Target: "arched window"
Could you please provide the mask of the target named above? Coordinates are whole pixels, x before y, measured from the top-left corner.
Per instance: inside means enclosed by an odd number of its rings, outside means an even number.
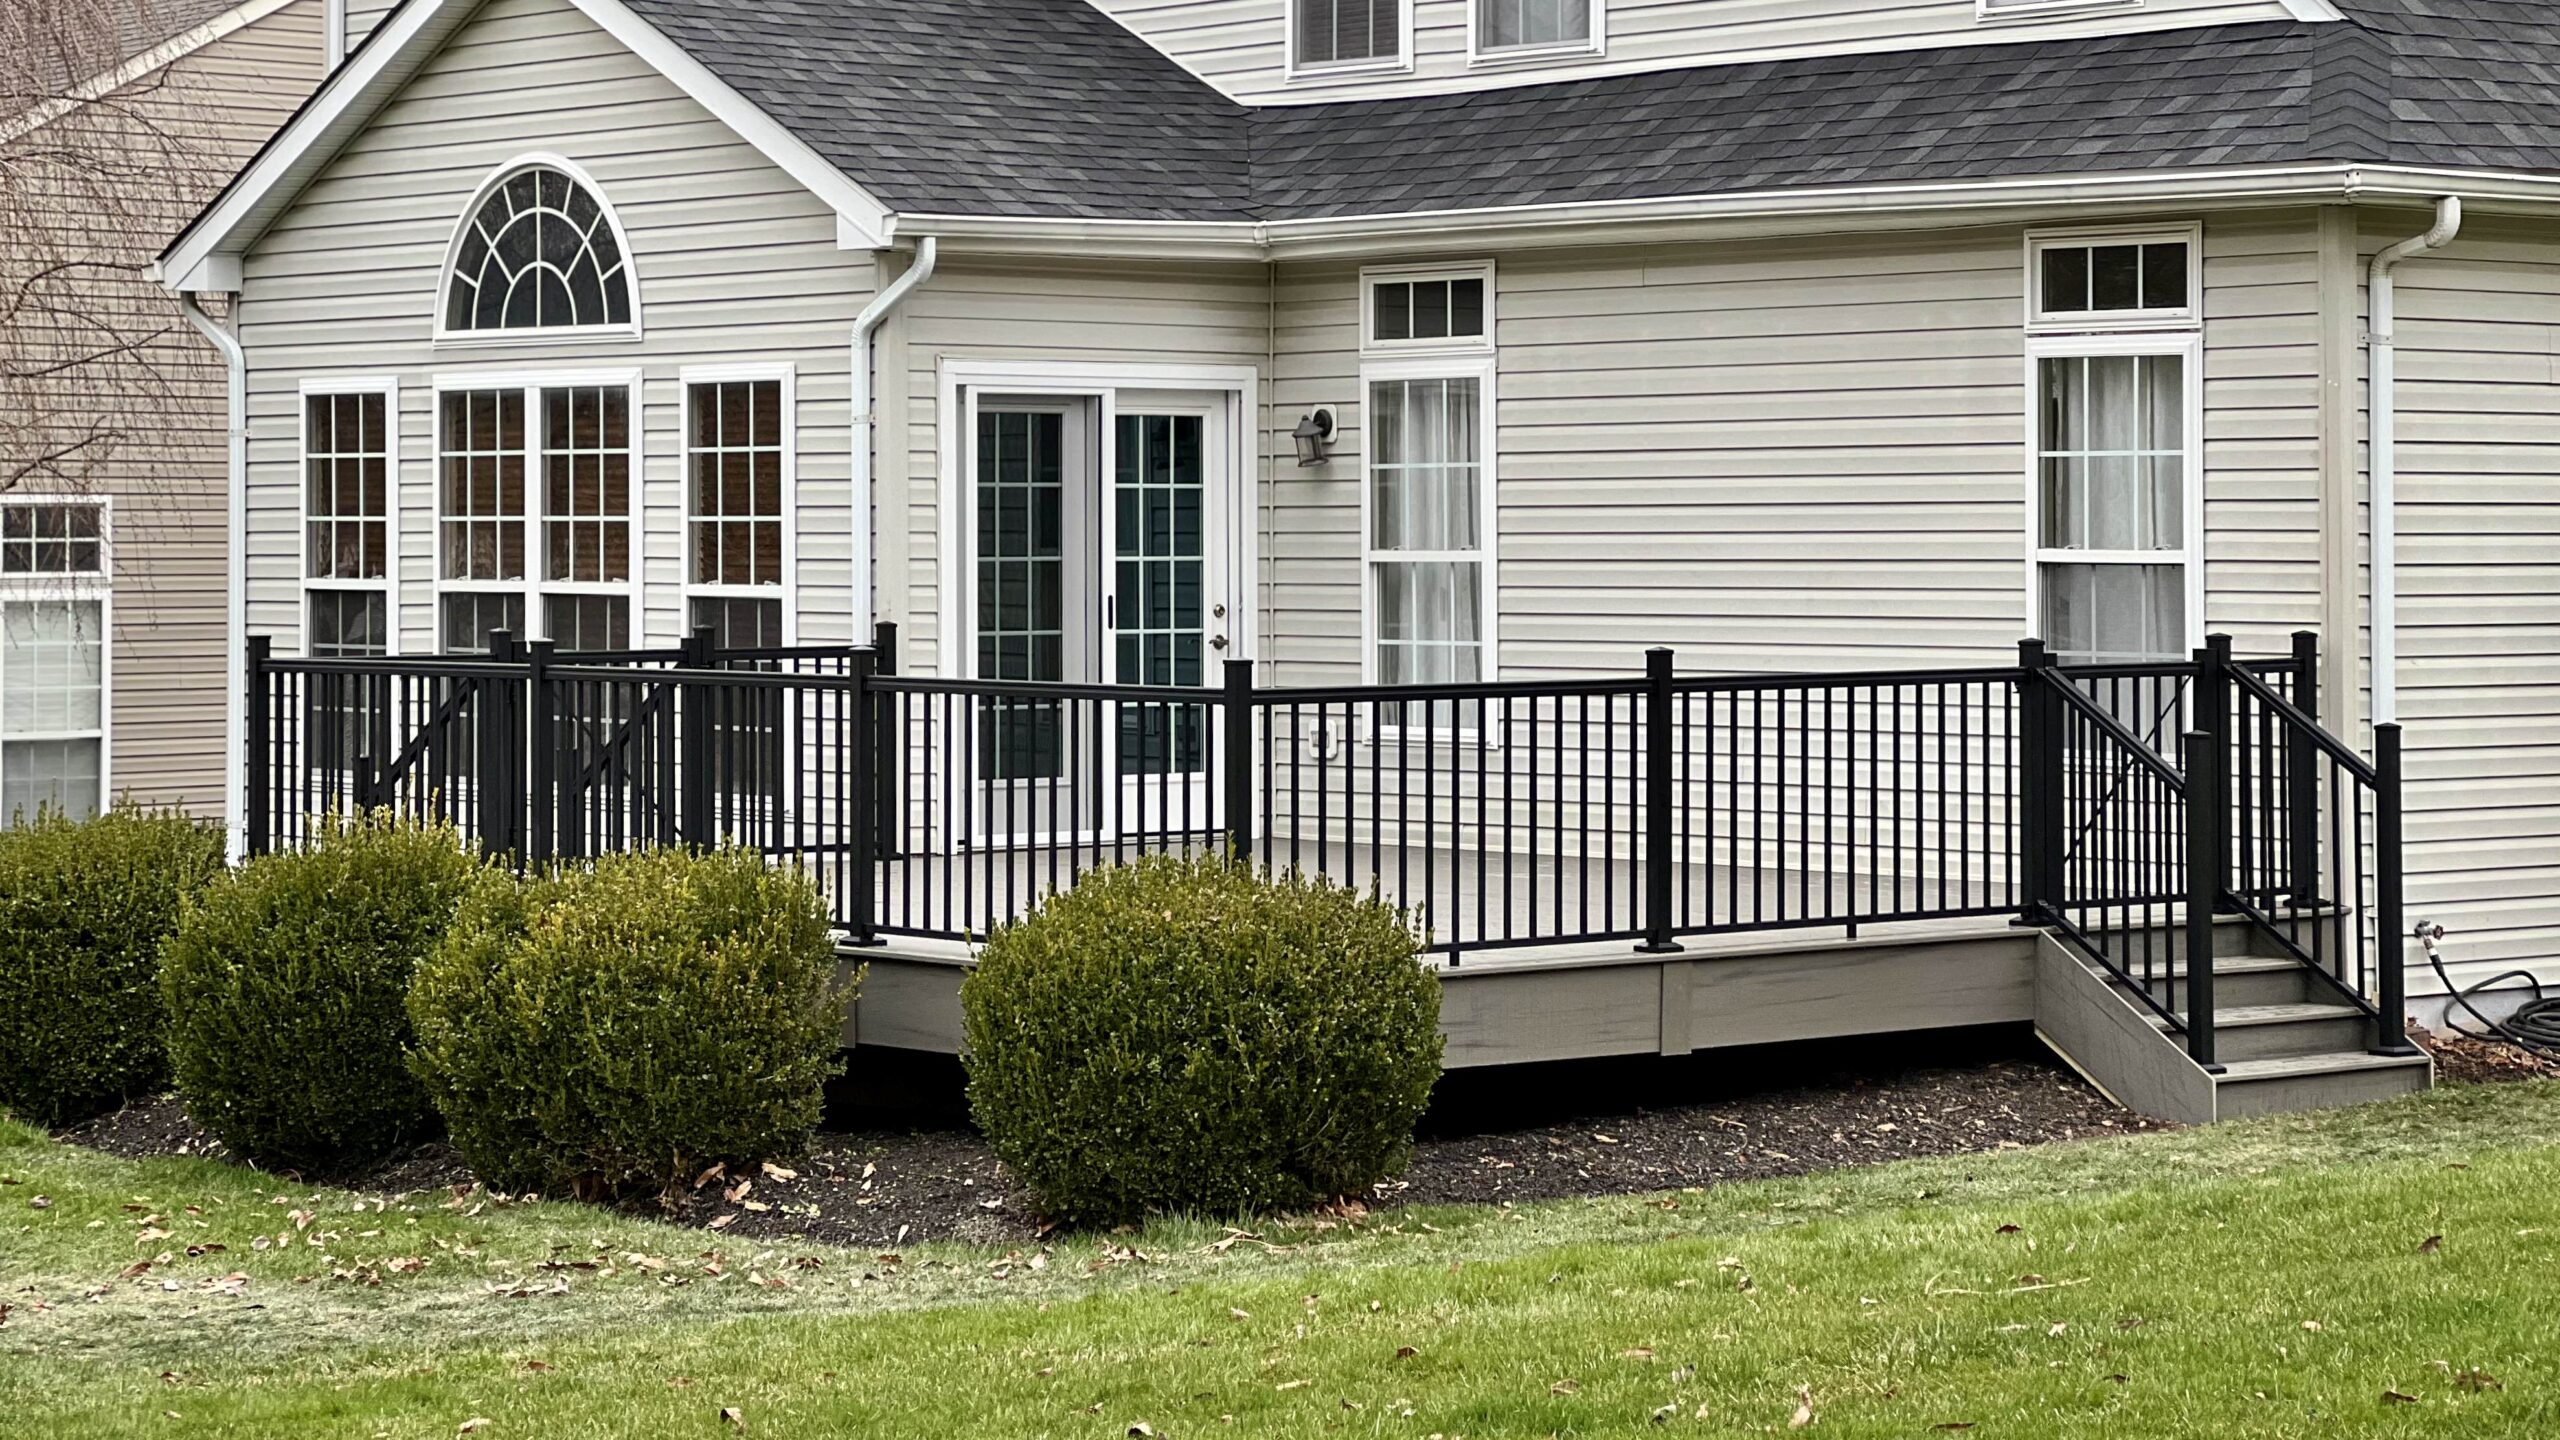
[[[488,187],[454,244],[444,314],[447,333],[630,326],[633,316],[631,274],[615,221],[583,181],[554,163],[528,162],[506,172]]]

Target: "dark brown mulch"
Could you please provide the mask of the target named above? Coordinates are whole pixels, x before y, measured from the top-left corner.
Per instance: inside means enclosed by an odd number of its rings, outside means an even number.
[[[2411,1039],[2433,1055],[2438,1082],[2483,1083],[2522,1081],[2560,1077],[2560,1063],[2513,1045],[2450,1032],[2437,1032],[2414,1024],[2408,1028]]]
[[[1769,1092],[1512,1130],[1440,1136],[1422,1139],[1408,1173],[1373,1197],[1378,1205],[1508,1202],[1619,1194],[1797,1174],[1910,1157],[1964,1153],[2163,1128],[2112,1105],[2066,1071],[2028,1058],[1829,1079]],[[887,1247],[936,1238],[1008,1244],[1040,1233],[1034,1205],[972,1131],[940,1130],[820,1134],[802,1159],[743,1175],[721,1175],[668,1197],[638,1199],[628,1209],[743,1236]],[[189,1122],[174,1098],[142,1102],[67,1133],[66,1138],[120,1155],[222,1155],[221,1147]],[[451,1148],[428,1144],[345,1183],[370,1191],[420,1190],[470,1180]]]

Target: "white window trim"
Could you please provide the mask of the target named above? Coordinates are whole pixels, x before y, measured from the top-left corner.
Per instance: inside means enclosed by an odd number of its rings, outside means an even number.
[[[115,647],[114,642],[114,509],[111,495],[14,492],[0,498],[0,509],[69,505],[90,505],[99,511],[100,564],[95,573],[0,575],[0,609],[9,602],[51,600],[98,604],[100,621],[99,725],[94,735],[100,747],[97,811],[107,811],[113,791]],[[9,741],[36,743],[93,738],[90,731],[63,731],[9,737]],[[9,824],[10,816],[0,814],[0,824]]]
[[[1361,684],[1379,685],[1376,567],[1381,563],[1470,562],[1479,565],[1479,643],[1482,653],[1476,684],[1500,679],[1498,549],[1497,361],[1493,353],[1425,355],[1398,354],[1365,359],[1359,369],[1359,513]],[[1473,378],[1479,382],[1478,548],[1471,551],[1380,551],[1374,545],[1374,483],[1369,464],[1369,410],[1373,383],[1404,380]],[[1493,295],[1488,285],[1487,302],[1489,319]],[[1471,727],[1460,727],[1459,735],[1472,733]]]
[[[683,577],[679,631],[688,634],[692,627],[692,603],[695,598],[780,599],[782,607],[782,641],[785,646],[798,644],[797,545],[797,457],[796,366],[787,363],[687,367],[679,372],[681,521],[683,538],[680,550]],[[696,583],[694,559],[693,468],[693,392],[696,385],[779,381],[782,422],[781,447],[781,581],[778,586]]]
[[[1340,77],[1405,73],[1413,69],[1413,0],[1398,0],[1396,31],[1398,44],[1395,55],[1348,61],[1302,63],[1297,51],[1298,11],[1304,0],[1288,0],[1282,15],[1284,46],[1284,80],[1288,83],[1325,81]]]
[[[1604,56],[1607,50],[1606,31],[1608,0],[1584,0],[1590,15],[1587,39],[1554,43],[1489,46],[1482,40],[1480,11],[1485,0],[1464,0],[1466,11],[1467,65],[1477,68],[1532,63],[1549,60]]]
[[[1492,259],[1471,262],[1400,264],[1363,267],[1359,275],[1358,297],[1361,350],[1364,356],[1443,355],[1488,355],[1496,352],[1496,266]],[[1390,340],[1380,340],[1375,333],[1374,289],[1379,283],[1444,280],[1480,279],[1483,284],[1485,330],[1481,336]]]
[[[2200,329],[2192,326],[2180,331],[2134,330],[2122,333],[2029,334],[2025,346],[2026,616],[2026,633],[2049,638],[2041,571],[2046,564],[2181,564],[2187,651],[2201,647],[2205,636],[2204,454],[2203,437],[2203,337]],[[2184,493],[2181,502],[2183,548],[2176,550],[2101,550],[2048,548],[2042,545],[2045,514],[2039,459],[2042,448],[2041,364],[2045,359],[2172,354],[2183,358],[2182,420]]]
[[[2027,326],[2030,333],[2117,333],[2133,330],[2182,330],[2201,324],[2203,289],[2203,241],[2201,221],[2179,225],[2130,225],[2031,231],[2028,235],[2024,265]],[[2080,312],[2048,313],[2043,308],[2042,262],[2045,250],[2086,246],[2177,243],[2187,245],[2188,302],[2184,307]]]
[[[632,647],[646,648],[644,593],[644,420],[642,371],[633,370],[444,372],[432,376],[431,461],[433,589],[429,619],[435,652],[443,650],[442,599],[448,593],[515,593],[525,597],[525,641],[549,636],[541,599],[548,594],[629,595]],[[547,579],[548,548],[543,534],[548,498],[539,463],[542,453],[540,393],[546,389],[624,387],[629,393],[631,576],[627,582],[555,582]],[[444,575],[444,518],[442,506],[443,398],[449,391],[508,390],[525,391],[527,574],[521,581],[451,580]]]
[[[2040,20],[2060,15],[2066,16],[2086,12],[2107,12],[2143,9],[2147,0],[1976,0],[1976,22],[1991,24],[2011,21]]]
[[[300,597],[295,624],[303,639],[302,653],[309,654],[309,595],[315,590],[381,593],[385,598],[385,655],[400,655],[400,500],[402,488],[400,395],[398,379],[384,375],[303,380],[299,387],[297,419],[297,571]],[[309,484],[309,401],[317,396],[382,395],[386,420],[385,575],[380,581],[316,578],[311,575]]]
[[[515,157],[492,170],[477,187],[452,227],[434,283],[432,344],[439,349],[480,349],[560,343],[635,341],[643,338],[643,291],[639,262],[608,193],[582,167],[562,156],[547,152],[534,152]],[[624,325],[565,326],[507,330],[452,330],[448,328],[450,289],[454,266],[462,245],[489,195],[515,175],[529,168],[554,168],[566,174],[595,200],[621,252],[632,320]]]

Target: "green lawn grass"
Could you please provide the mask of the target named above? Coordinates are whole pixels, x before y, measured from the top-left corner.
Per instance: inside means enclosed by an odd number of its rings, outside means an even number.
[[[821,1247],[765,1249],[564,1204],[351,1196],[200,1161],[120,1162],[0,1124],[0,1431],[75,1436],[456,1436],[642,1436],[1006,1436],[1811,1434],[1861,1436],[2554,1436],[2560,1416],[2560,1084],[2459,1088],[2352,1111],[1649,1196],[1494,1209],[1400,1210],[1351,1226],[1266,1226],[1240,1241],[1215,1224],[1170,1221],[1133,1236],[1070,1236],[1019,1254],[927,1245],[887,1258]]]

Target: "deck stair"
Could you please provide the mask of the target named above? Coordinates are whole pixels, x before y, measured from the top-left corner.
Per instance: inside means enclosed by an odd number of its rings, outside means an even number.
[[[2041,1039],[2094,1083],[2133,1110],[2190,1124],[2354,1104],[2429,1088],[2432,1064],[2424,1053],[2376,1054],[2378,1023],[2318,976],[2244,925],[2219,925],[2214,976],[2218,1072],[2209,1072],[2190,1058],[2182,1036],[2124,980],[2107,974],[2069,943],[2047,935],[2038,950],[2035,1023]],[[2183,971],[2172,969],[2151,983],[2160,996],[2183,990]]]

